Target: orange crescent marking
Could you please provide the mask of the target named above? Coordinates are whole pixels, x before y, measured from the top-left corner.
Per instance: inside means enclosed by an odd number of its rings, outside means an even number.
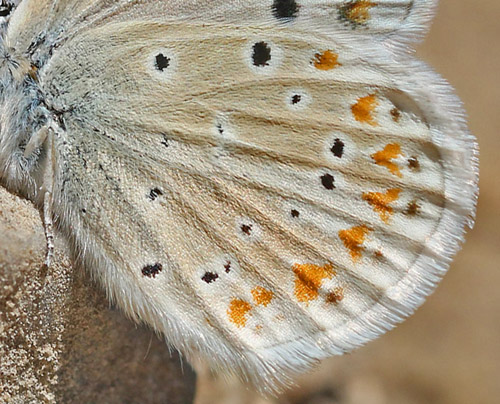
[[[362,256],[362,252],[364,249],[362,246],[367,236],[372,230],[364,225],[353,227],[351,229],[339,231],[339,236],[348,250],[352,258],[355,262],[359,260]]]
[[[293,264],[293,270],[296,276],[295,281],[295,296],[299,302],[310,302],[318,297],[321,284],[324,279],[329,278],[336,275],[332,264],[327,264],[323,266],[320,266],[312,264]]]
[[[373,192],[367,193],[363,193],[362,198],[369,203],[377,213],[379,213],[381,220],[388,224],[390,217],[394,212],[394,210],[389,204],[397,200],[399,197],[401,190],[399,189],[390,189],[385,193],[377,193]]]
[[[359,100],[355,103],[357,104],[352,105],[351,109],[355,119],[359,122],[366,123],[372,126],[376,126],[378,125],[374,117],[375,108],[377,107],[378,103],[377,96],[374,94],[357,99]]]

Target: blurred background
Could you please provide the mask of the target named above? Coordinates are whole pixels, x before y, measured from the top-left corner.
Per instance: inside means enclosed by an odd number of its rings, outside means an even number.
[[[326,360],[315,372],[298,380],[298,387],[277,398],[265,399],[246,389],[235,380],[228,382],[214,379],[208,374],[200,374],[196,404],[433,404],[500,404],[500,214],[500,58],[500,0],[441,0],[439,8],[430,33],[418,50],[418,55],[429,63],[452,84],[463,101],[469,116],[470,129],[477,136],[480,147],[481,181],[476,226],[467,236],[467,242],[436,291],[411,318],[386,335],[351,354]]]

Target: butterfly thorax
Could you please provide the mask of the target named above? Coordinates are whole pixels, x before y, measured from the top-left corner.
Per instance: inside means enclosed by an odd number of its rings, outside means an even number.
[[[48,111],[44,104],[43,96],[38,86],[38,76],[37,67],[24,56],[19,54],[5,42],[4,38],[0,38],[0,182],[13,192],[19,193],[31,199],[35,199],[37,186],[37,173],[41,168],[41,163],[44,152],[42,147],[36,147],[31,151],[27,151],[27,147],[32,140],[47,123]]]

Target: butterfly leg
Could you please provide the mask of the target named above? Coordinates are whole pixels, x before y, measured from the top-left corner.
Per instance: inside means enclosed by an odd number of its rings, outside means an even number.
[[[45,262],[45,266],[49,268],[52,262],[54,255],[54,242],[53,209],[53,200],[54,168],[55,163],[53,150],[54,144],[53,137],[53,133],[48,127],[44,127],[39,131],[44,138],[43,142],[47,142],[46,168],[44,174],[41,190],[44,196],[43,203],[43,221],[44,229],[47,245],[47,250]]]
[[[45,266],[48,268],[51,265],[54,254],[54,234],[53,230],[52,209],[52,192],[45,192],[44,199],[43,216],[44,226],[44,230],[47,243],[47,250],[45,262]]]
[[[27,158],[31,156],[36,150],[40,149],[40,148],[47,139],[49,130],[48,126],[44,126],[32,137],[31,138],[26,146],[24,153],[24,157]]]

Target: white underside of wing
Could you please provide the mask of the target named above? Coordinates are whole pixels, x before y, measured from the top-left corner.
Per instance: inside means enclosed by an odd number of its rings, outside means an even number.
[[[437,0],[380,0],[376,2],[365,0],[248,0],[243,2],[238,0],[212,0],[208,2],[199,0],[154,0],[135,2],[128,0],[88,0],[83,2],[79,0],[23,0],[10,23],[9,32],[10,46],[19,49],[28,49],[37,43],[38,53],[33,56],[45,61],[46,55],[55,43],[59,45],[78,33],[109,22],[143,19],[155,19],[161,22],[195,21],[210,23],[224,22],[238,26],[265,26],[269,27],[288,26],[299,32],[314,32],[334,38],[347,35],[353,43],[359,40],[361,44],[382,41],[393,51],[400,49],[406,50],[403,45],[414,42],[423,36],[427,30],[437,5]]]
[[[296,32],[290,27],[253,26],[236,28],[221,24],[166,24],[144,20],[131,21],[126,9],[120,14],[105,13],[101,24],[69,38],[40,71],[41,85],[51,108],[68,111],[65,133],[56,139],[58,164],[55,208],[64,229],[113,298],[131,317],[150,324],[190,358],[200,354],[215,367],[228,368],[265,388],[273,388],[327,356],[348,351],[380,335],[414,311],[437,284],[462,240],[465,227],[472,224],[477,190],[477,152],[473,137],[468,132],[460,105],[451,88],[425,65],[407,58],[395,62],[383,46],[366,46],[344,33],[335,42],[326,34]],[[188,10],[199,2],[168,3],[173,9]],[[321,12],[318,2],[311,2],[311,12]],[[147,16],[156,5],[144,3]]]

